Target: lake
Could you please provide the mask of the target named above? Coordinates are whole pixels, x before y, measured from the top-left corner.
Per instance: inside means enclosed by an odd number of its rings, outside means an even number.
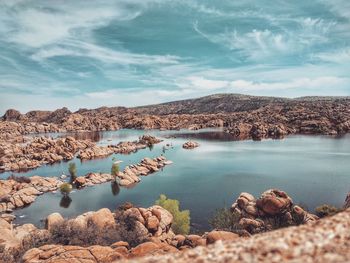
[[[119,188],[108,183],[73,191],[70,195],[71,200],[63,200],[60,193],[47,193],[41,196],[30,206],[14,211],[17,216],[16,223],[33,223],[41,226],[41,220],[51,213],[58,212],[67,217],[73,217],[82,213],[106,207],[112,210],[126,202],[131,202],[138,206],[147,207],[152,206],[161,193],[180,201],[181,208],[190,210],[193,229],[204,230],[209,228],[208,219],[217,208],[231,205],[241,192],[248,192],[258,197],[264,191],[271,188],[278,188],[287,192],[296,203],[306,207],[311,211],[317,206],[325,203],[341,207],[350,188],[350,136],[335,138],[327,136],[290,136],[282,140],[242,141],[234,141],[231,136],[220,130],[206,130],[196,131],[156,131],[126,130],[79,134],[80,138],[92,138],[100,144],[105,145],[130,140],[136,140],[140,135],[147,134],[155,135],[165,140],[161,143],[128,155],[115,154],[105,158],[82,162],[77,159],[70,161],[76,162],[79,176],[91,172],[109,172],[114,159],[122,160],[121,170],[127,165],[139,162],[143,157],[156,157],[163,153],[163,146],[170,142],[173,147],[165,151],[164,155],[175,163],[166,167],[161,171],[141,178],[141,182],[131,188]],[[59,176],[63,173],[68,173],[68,161],[52,165],[48,165],[23,173],[14,173],[22,175]],[[201,147],[190,150],[182,149],[182,144],[190,138],[199,142]],[[12,173],[1,173],[0,177],[5,178]],[[55,136],[63,136],[66,134],[55,134]]]

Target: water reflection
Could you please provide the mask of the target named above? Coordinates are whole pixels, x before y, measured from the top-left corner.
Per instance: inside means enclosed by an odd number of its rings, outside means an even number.
[[[61,206],[59,207],[65,208],[69,208],[70,205],[72,201],[73,200],[69,197],[71,196],[66,195],[62,196],[62,197],[59,204]]]
[[[111,189],[113,196],[117,196],[118,195],[120,191],[120,187],[118,183],[116,182],[112,182],[111,185]]]
[[[240,139],[229,133],[221,131],[216,131],[218,132],[209,131],[211,132],[207,132],[187,133],[179,133],[166,136],[169,138],[179,138],[194,139],[198,139],[212,141],[236,141]]]

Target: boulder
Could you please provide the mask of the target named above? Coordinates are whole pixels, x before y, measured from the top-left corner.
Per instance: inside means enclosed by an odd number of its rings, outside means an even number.
[[[100,228],[110,227],[115,225],[115,220],[113,215],[111,211],[107,208],[103,208],[99,210],[95,212],[94,212],[90,215],[88,219],[88,223],[97,227]]]
[[[54,226],[63,222],[64,222],[64,218],[60,215],[62,214],[57,213],[53,213],[51,214],[46,218],[45,223],[45,228],[50,231],[52,228]]]
[[[270,189],[272,190],[265,191],[262,195],[256,202],[257,207],[267,214],[268,215],[274,216],[275,215],[284,213],[286,210],[292,206],[292,201],[290,197],[284,192],[276,189]]]
[[[189,142],[186,142],[181,146],[185,149],[193,149],[197,147],[199,147],[199,143],[197,142],[191,141],[187,141]]]
[[[212,231],[208,233],[206,239],[206,243],[207,245],[212,244],[219,240],[227,241],[231,241],[236,240],[240,237],[236,234],[231,232],[223,231]]]

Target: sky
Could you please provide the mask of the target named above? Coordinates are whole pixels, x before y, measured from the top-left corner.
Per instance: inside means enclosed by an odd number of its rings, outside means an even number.
[[[136,106],[203,96],[218,93],[239,93],[255,95],[290,97],[317,95],[345,96],[350,95],[350,0],[287,0],[283,1],[261,0],[125,0],[75,1],[53,0],[49,1],[0,0],[0,114],[10,107],[25,112],[36,109],[51,110],[65,106],[72,110],[105,106]]]

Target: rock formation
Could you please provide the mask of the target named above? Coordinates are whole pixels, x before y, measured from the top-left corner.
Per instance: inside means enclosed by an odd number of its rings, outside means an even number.
[[[13,132],[23,134],[43,132],[86,131],[93,131],[116,130],[120,128],[149,129],[159,129],[166,130],[186,128],[195,129],[214,127],[224,127],[239,139],[247,139],[251,138],[259,140],[267,137],[280,138],[288,134],[322,134],[335,135],[350,132],[350,97],[311,97],[292,99],[248,96],[233,94],[219,94],[200,98],[135,108],[105,107],[90,110],[84,109],[71,113],[66,109],[57,110],[53,112],[33,111],[26,114],[20,114],[16,111],[12,110],[6,113],[0,122],[0,131],[5,134],[9,126],[14,127]]]
[[[197,147],[199,147],[199,143],[193,141],[189,141],[187,142],[186,142],[181,146],[185,149],[193,149]]]
[[[45,137],[35,137],[34,139],[24,143],[1,142],[0,170],[8,171],[35,168],[45,164],[50,164],[64,160],[69,160],[73,159],[75,154],[80,150],[90,147],[95,144],[89,141],[84,141],[76,140],[72,137],[54,139]]]
[[[21,208],[34,202],[37,196],[47,192],[56,191],[64,181],[54,177],[47,177],[33,176],[31,177],[11,177],[7,180],[0,180],[0,212],[10,212],[14,209]],[[147,158],[142,159],[139,164],[130,165],[125,168],[123,172],[119,172],[118,178],[120,186],[127,186],[140,181],[139,176],[145,176],[158,171],[166,165],[173,163],[162,156],[153,159]],[[79,189],[83,187],[104,183],[115,180],[115,177],[107,173],[89,173],[84,176],[77,177],[73,183]]]
[[[94,145],[93,147],[87,148],[84,149],[79,152],[78,157],[79,158],[83,160],[96,158],[100,157],[104,157],[114,153],[124,154],[128,154],[132,152],[135,152],[140,149],[143,149],[157,143],[161,142],[162,140],[150,135],[142,135],[144,136],[140,137],[138,141],[128,142],[121,142],[116,145],[100,146]]]
[[[0,139],[0,171],[26,170],[38,167],[44,164],[51,164],[57,162],[71,160],[78,154],[78,158],[82,159],[82,160],[108,156],[113,153],[127,154],[160,142],[162,141],[154,136],[144,135],[137,141],[131,142],[121,142],[116,145],[102,146],[98,146],[94,143],[88,140],[77,140],[72,137],[60,138],[55,139],[44,137],[25,138],[25,142],[2,141]]]
[[[254,234],[262,232],[268,231],[282,227],[297,225],[316,221],[318,217],[303,210],[300,206],[294,205],[292,200],[285,192],[275,189],[264,191],[260,198],[256,199],[250,193],[241,193],[237,200],[232,205],[231,210],[238,218],[238,224],[237,226],[250,234]]]
[[[140,176],[145,176],[151,173],[159,171],[159,169],[161,169],[166,165],[172,164],[172,162],[168,160],[163,156],[159,156],[159,157],[152,159],[148,158],[144,158],[139,164],[134,165],[130,165],[125,168],[124,171],[119,173],[117,177],[119,178],[119,184],[122,186],[127,186],[135,183],[140,181],[139,175]]]
[[[10,212],[14,209],[23,207],[30,204],[35,201],[36,197],[46,192],[53,191],[57,190],[62,183],[63,182],[55,178],[48,178],[37,176],[33,176],[26,179],[30,182],[25,182],[17,181],[13,179],[5,180],[0,180],[0,212]]]
[[[243,262],[264,262],[268,263],[273,262],[317,262],[321,263],[338,262],[350,262],[350,256],[349,244],[350,236],[350,210],[348,210],[306,225],[294,226],[256,235],[249,238],[241,238],[235,241],[216,242],[214,245],[206,247],[199,247],[180,253],[170,253],[163,255],[150,255],[143,258],[139,258],[128,262],[154,263],[155,262],[175,262],[179,263],[192,262]]]

